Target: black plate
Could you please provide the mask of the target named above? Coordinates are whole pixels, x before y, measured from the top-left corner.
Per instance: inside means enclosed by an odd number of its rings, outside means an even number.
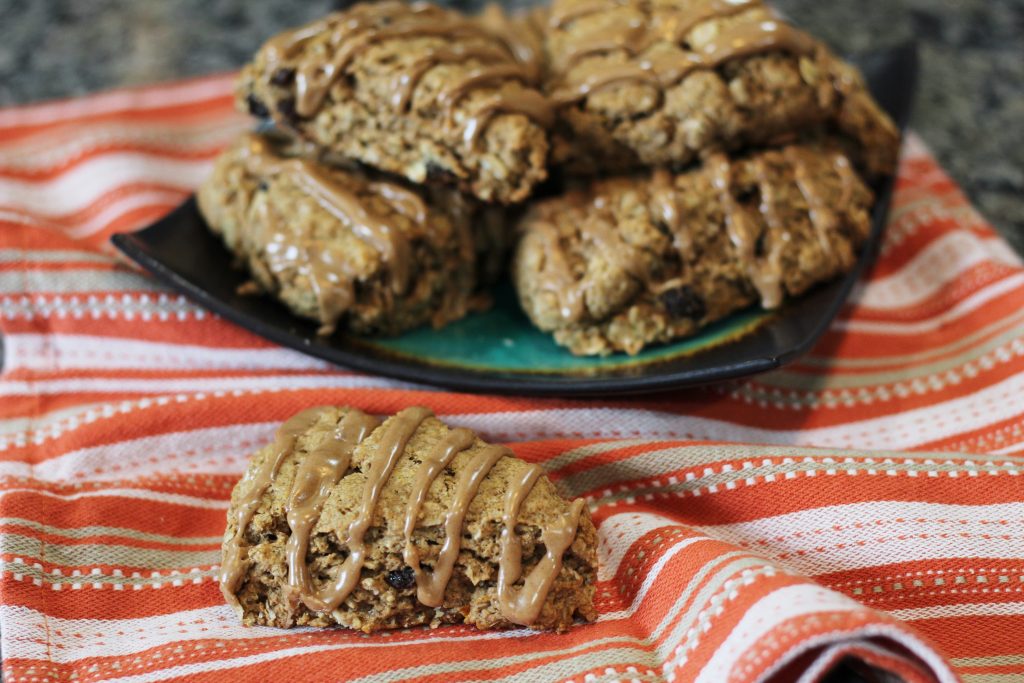
[[[878,188],[871,234],[854,270],[841,280],[820,287],[771,314],[755,309],[737,314],[691,339],[648,350],[636,357],[576,358],[534,329],[519,310],[508,287],[498,291],[494,310],[473,316],[438,331],[421,329],[390,340],[364,339],[338,334],[326,339],[316,336],[316,324],[296,317],[270,297],[238,296],[235,290],[247,276],[228,267],[231,257],[219,240],[208,231],[192,198],[156,223],[138,232],[113,235],[114,245],[162,281],[225,318],[275,342],[354,369],[405,380],[471,391],[541,395],[580,396],[653,392],[742,377],[780,367],[809,350],[834,318],[860,275],[874,259],[887,216],[894,180]],[[876,98],[902,129],[909,115],[918,69],[916,46],[906,45],[856,58]]]

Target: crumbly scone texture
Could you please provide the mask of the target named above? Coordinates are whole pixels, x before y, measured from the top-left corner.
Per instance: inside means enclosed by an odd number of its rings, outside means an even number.
[[[870,232],[872,193],[850,169],[840,175],[839,165],[849,163],[840,152],[804,146],[755,152],[729,163],[728,200],[723,193],[721,176],[711,167],[725,158],[713,159],[691,172],[669,176],[670,184],[659,186],[647,175],[597,181],[577,191],[536,204],[520,223],[521,236],[513,264],[513,277],[521,305],[536,327],[553,333],[556,341],[578,355],[602,355],[619,351],[635,354],[645,346],[691,335],[704,326],[761,299],[749,267],[766,268],[784,295],[794,296],[853,267],[856,250]],[[582,301],[577,318],[565,314],[565,286],[548,276],[553,249],[560,252]],[[741,223],[754,228],[752,253],[745,258],[730,231]],[[808,177],[813,178],[815,195],[809,200],[797,181],[793,155],[798,155]],[[667,224],[662,207],[671,200],[679,217],[675,228]],[[619,243],[609,250],[607,238],[595,239],[601,226],[614,232]],[[811,201],[822,203],[812,212]],[[552,229],[558,244],[551,242]]]
[[[552,162],[575,174],[623,173],[648,165],[685,166],[708,152],[736,150],[751,145],[778,144],[816,127],[840,128],[860,151],[853,161],[873,177],[892,173],[899,142],[898,130],[873,101],[856,69],[838,59],[820,42],[808,54],[800,55],[778,49],[730,58],[714,68],[695,69],[674,84],[660,87],[627,78],[595,91],[580,100],[559,107],[552,137]],[[670,36],[648,40],[647,36],[662,35],[674,25],[686,25],[711,3],[706,0],[628,0],[610,2],[598,11],[592,0],[554,0],[545,38],[550,65],[544,89],[553,96],[573,89],[592,75],[648,62],[658,78],[664,77],[673,60],[694,55],[715,44],[720,34],[739,25],[776,19],[765,5],[755,3],[740,13],[695,22],[680,43]],[[622,45],[642,46],[634,55]]]
[[[275,480],[265,492],[243,536],[245,572],[236,594],[244,624],[282,627],[339,625],[368,632],[381,629],[463,623],[486,629],[511,627],[498,608],[497,581],[505,490],[513,477],[520,476],[528,464],[510,455],[501,458],[482,482],[465,518],[461,549],[441,607],[427,607],[417,601],[415,584],[398,589],[388,581],[388,573],[405,570],[403,520],[418,464],[450,429],[431,416],[417,428],[381,493],[367,536],[367,555],[357,587],[333,613],[316,613],[289,597],[285,546],[289,535],[286,506],[297,467],[309,453],[329,440],[348,408],[325,409],[316,423],[300,435],[282,461]],[[387,420],[356,448],[347,472],[334,487],[312,532],[306,559],[316,588],[330,583],[347,556],[344,531],[356,516],[366,481],[365,469],[387,426]],[[597,616],[592,603],[597,579],[596,530],[584,507],[575,541],[564,554],[562,568],[545,600],[539,618],[530,628],[565,631],[577,618],[592,622]],[[451,504],[458,475],[485,443],[477,439],[469,450],[459,453],[431,485],[412,538],[426,568],[437,556],[444,537],[444,517]],[[544,555],[540,534],[570,508],[546,477],[541,477],[522,505],[515,531],[522,543],[524,576]],[[274,452],[270,445],[253,456],[248,475],[234,488],[225,540],[235,533],[235,509],[246,496],[252,473]]]
[[[515,100],[533,87],[514,76],[480,83],[469,90],[450,110],[438,102],[446,89],[480,69],[495,65],[476,56],[435,64],[423,73],[421,66],[437,50],[493,47],[500,43],[488,31],[461,31],[446,35],[411,35],[374,41],[355,52],[343,75],[334,79],[316,111],[304,115],[296,111],[296,73],[301,64],[312,61],[326,68],[335,54],[359,40],[358,32],[346,33],[343,23],[373,3],[362,3],[318,21],[318,28],[281,55],[269,42],[242,71],[236,89],[238,108],[256,115],[272,117],[276,123],[329,150],[377,168],[401,175],[415,183],[451,184],[485,201],[509,203],[525,200],[533,186],[547,178],[548,131],[523,113],[499,112],[491,118],[475,143],[467,140],[466,126],[499,97]],[[404,79],[421,73],[406,109],[396,105],[395,96]],[[414,6],[388,0],[381,4],[405,8],[380,22],[402,23],[414,20]],[[453,24],[469,21],[448,11],[433,7]]]
[[[361,237],[352,222],[339,217],[314,198],[288,174],[264,175],[247,163],[248,148],[254,136],[286,156],[298,153],[278,137],[246,135],[224,152],[197,193],[199,207],[210,228],[219,235],[260,288],[276,297],[297,315],[361,334],[395,334],[428,323],[438,327],[464,316],[476,288],[478,267],[486,272],[494,271],[506,245],[500,240],[499,216],[488,214],[487,220],[478,220],[477,203],[444,188],[404,188],[421,196],[427,208],[424,223],[412,219],[400,204],[374,189],[377,179],[359,169],[314,163],[328,180],[354,195],[363,209],[401,234],[410,246],[408,290],[398,294],[392,289],[389,264],[372,242]],[[334,273],[354,281],[354,300],[340,320],[330,320],[321,303]],[[477,225],[483,232],[487,250],[477,243]],[[319,270],[307,267],[316,258]]]
[[[866,178],[872,181],[893,175],[896,170],[900,148],[900,132],[894,122],[881,108],[869,91],[859,70],[851,64],[834,58],[831,66],[834,81],[842,99],[838,110],[829,123],[829,131],[842,145],[845,152]]]

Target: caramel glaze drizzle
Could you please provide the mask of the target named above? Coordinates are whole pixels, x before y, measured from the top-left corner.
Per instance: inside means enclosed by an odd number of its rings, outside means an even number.
[[[724,216],[726,230],[734,249],[735,258],[766,309],[778,308],[784,296],[783,275],[783,256],[792,238],[780,209],[780,203],[767,161],[769,152],[764,152],[750,160],[760,196],[757,212],[764,219],[765,227],[761,226],[748,208],[740,205],[734,194],[732,165],[726,155],[718,153],[705,160]],[[822,252],[832,265],[847,268],[853,263],[854,254],[850,246],[840,240],[838,248],[832,237],[842,225],[842,217],[834,207],[849,205],[857,178],[848,159],[840,153],[832,154],[831,163],[840,184],[841,195],[838,203],[831,201],[821,181],[810,168],[811,158],[805,149],[789,145],[781,155],[792,168],[796,185],[807,202],[809,216]],[[562,319],[568,323],[580,322],[585,311],[584,293],[588,287],[587,277],[577,278],[569,266],[558,228],[541,215],[530,227],[531,235],[542,241],[543,259],[538,276],[541,290],[556,297]],[[661,284],[651,282],[651,273],[643,267],[642,254],[625,240],[613,222],[602,214],[608,199],[599,196],[591,203],[596,215],[586,218],[578,231],[600,249],[604,258],[657,294],[683,282],[679,276]],[[673,247],[681,256],[681,268],[686,269],[688,252],[693,248],[693,236],[683,223],[672,174],[664,169],[655,169],[650,180],[648,208],[654,218],[664,223],[673,237]],[[607,183],[604,192],[615,192]],[[758,253],[762,245],[767,253]]]
[[[259,468],[245,476],[250,482],[248,489],[235,509],[235,531],[224,545],[220,577],[221,589],[227,599],[233,604],[237,605],[236,593],[245,568],[245,547],[241,544],[246,530],[262,499],[263,495],[274,479],[281,464],[294,447],[297,437],[315,424],[321,415],[323,408],[312,408],[301,412],[289,419],[277,430],[272,448],[272,454],[265,459]]]
[[[554,124],[554,113],[549,101],[536,90],[523,89],[516,93],[516,100],[500,92],[467,117],[463,130],[463,140],[470,147],[474,147],[495,116],[501,113],[516,113],[525,115],[547,129]],[[475,69],[441,91],[437,97],[437,102],[446,110],[450,126],[455,106],[474,89],[493,83],[500,83],[506,80],[517,80],[524,83],[530,82],[530,74],[523,65],[516,63],[504,63]],[[410,81],[409,92],[414,86],[416,81]]]
[[[324,504],[334,486],[348,469],[353,451],[381,422],[377,419],[353,408],[348,410],[328,441],[307,455],[297,469],[286,507],[287,521],[291,532],[286,545],[286,555],[288,566],[288,585],[300,599],[311,595],[311,577],[306,561],[310,532],[320,516]]]
[[[832,155],[832,166],[840,182],[841,194],[838,203],[831,202],[809,168],[809,161],[805,151],[794,147],[790,147],[785,150],[786,158],[793,164],[796,183],[808,205],[810,219],[820,246],[831,266],[849,268],[854,259],[854,254],[847,242],[842,242],[839,251],[835,249],[830,235],[836,232],[842,224],[842,219],[833,206],[845,206],[849,203],[855,181],[855,175],[848,159],[843,155],[836,153]]]
[[[680,254],[684,263],[693,245],[693,240],[689,230],[684,229],[682,217],[674,184],[674,179],[671,173],[662,167],[653,171],[651,178],[652,193],[651,197],[654,214],[666,227],[673,236],[673,246]]]
[[[779,201],[776,195],[777,186],[771,182],[764,155],[756,158],[753,163],[759,191],[760,199],[759,211],[765,220],[767,231],[762,234],[761,239],[766,242],[767,254],[763,255],[763,262],[761,266],[748,265],[748,271],[755,274],[751,279],[762,298],[762,306],[768,309],[776,307],[781,304],[784,295],[782,258],[785,247],[791,236],[779,211]]]
[[[496,463],[503,457],[510,454],[508,450],[497,446],[488,446],[476,454],[459,477],[453,497],[452,507],[447,511],[444,522],[445,538],[431,574],[424,572],[420,564],[419,554],[412,542],[412,533],[425,493],[433,479],[444,466],[434,469],[428,460],[417,474],[414,497],[407,510],[405,520],[405,540],[404,559],[414,572],[417,584],[417,599],[424,604],[436,607],[442,604],[445,590],[453,572],[460,548],[463,523],[471,500],[475,497],[481,483]],[[469,431],[467,444],[466,435],[455,429],[441,445],[445,450],[442,456],[450,460],[458,450],[464,450],[472,445],[473,435]]]
[[[400,112],[408,109],[415,86],[428,71],[438,65],[450,63],[460,63],[469,59],[475,59],[484,63],[506,62],[508,58],[507,50],[492,44],[469,45],[458,44],[451,46],[443,46],[433,49],[425,56],[416,61],[407,71],[403,71],[396,77],[393,88],[392,105]]]
[[[624,272],[645,284],[649,284],[649,269],[645,268],[642,253],[622,238],[621,232],[611,216],[602,215],[604,206],[595,201],[595,207],[601,212],[583,227],[584,232],[595,246],[601,251],[607,261],[615,265]]]
[[[264,243],[267,262],[272,273],[280,273],[290,268],[295,268],[301,273],[307,274],[310,285],[316,299],[321,325],[317,334],[325,335],[333,332],[339,319],[355,302],[354,282],[356,275],[346,261],[333,259],[331,251],[322,247],[315,239],[304,240],[294,243],[283,224],[284,220],[270,202],[263,202],[258,209],[265,230],[271,234],[260,237]]]
[[[264,249],[268,267],[271,273],[280,273],[290,268],[295,268],[306,273],[317,302],[320,320],[326,321],[318,333],[327,334],[334,330],[334,323],[353,303],[355,296],[353,281],[355,275],[347,266],[345,261],[332,262],[330,252],[324,249],[314,240],[303,240],[296,244],[291,238],[279,213],[268,200],[257,205],[262,233],[255,238],[266,245]],[[251,261],[254,268],[264,268],[259,261]]]
[[[478,18],[482,26],[496,38],[504,43],[508,50],[527,71],[531,84],[536,84],[541,80],[543,63],[543,49],[542,28],[544,19],[542,18],[543,8],[537,5],[527,12],[509,17],[498,3],[493,2],[488,4]]]
[[[549,221],[543,220],[534,224],[533,229],[543,242],[543,261],[538,280],[541,285],[542,290],[553,295],[558,303],[560,316],[567,322],[576,322],[583,318],[585,307],[584,291],[586,279],[577,279],[569,266],[557,227]]]
[[[366,554],[365,538],[382,491],[413,435],[432,412],[424,407],[411,407],[400,412],[388,422],[372,456],[364,466],[366,480],[358,512],[341,539],[349,554],[332,583],[315,592],[306,559],[310,535],[333,488],[348,470],[354,449],[381,425],[378,419],[349,408],[327,442],[310,452],[298,466],[285,509],[291,534],[286,544],[288,583],[293,599],[318,612],[333,612],[357,585]],[[507,448],[489,445],[477,450],[460,474],[444,524],[445,539],[431,573],[424,572],[412,536],[432,482],[456,456],[472,447],[477,438],[470,430],[460,428],[451,430],[423,459],[417,470],[403,521],[404,546],[403,557],[416,576],[418,601],[432,607],[442,606],[445,590],[451,578],[460,548],[465,516],[484,479],[501,458],[512,455]],[[521,546],[515,530],[520,508],[543,472],[538,466],[530,466],[509,485],[502,519],[504,526],[500,540],[498,592],[499,611],[511,622],[527,626],[535,621],[562,564],[562,556],[575,540],[584,500],[576,500],[554,526],[541,532],[546,554],[528,574],[518,592],[512,586],[522,577]],[[327,408],[312,408],[292,417],[277,431],[272,454],[251,477],[252,483],[236,509],[237,528],[225,545],[220,587],[229,600],[237,604],[236,593],[244,569],[242,540],[246,528],[287,454],[294,449],[296,437],[316,423]]]
[[[534,90],[523,90],[517,94],[517,100],[497,98],[483,105],[469,119],[464,129],[463,138],[466,144],[470,146],[476,146],[480,136],[494,116],[501,113],[517,113],[522,114],[548,128],[553,125],[554,115],[549,100],[540,93]]]
[[[345,543],[349,553],[334,582],[315,594],[303,596],[303,602],[314,611],[333,611],[351,592],[356,586],[365,558],[366,549],[364,537],[371,524],[378,499],[394,468],[404,451],[409,440],[425,419],[433,415],[430,410],[420,407],[412,407],[399,412],[388,425],[369,465],[358,515],[348,528]]]
[[[549,18],[549,26],[556,28],[563,28],[570,23],[582,17],[604,12],[611,7],[620,6],[626,3],[620,1],[612,3],[607,0],[583,0],[574,3],[563,1],[551,11]]]
[[[322,208],[348,226],[358,238],[378,252],[391,278],[391,288],[397,295],[407,291],[411,274],[412,250],[408,238],[398,229],[367,208],[364,199],[335,181],[314,163],[304,158],[286,158],[278,154],[266,140],[255,134],[249,134],[242,148],[242,159],[250,173],[265,179],[288,177]],[[264,201],[260,210],[266,232],[263,236],[271,272],[279,273],[288,268],[296,268],[306,273],[316,296],[321,319],[324,323],[321,334],[331,333],[339,318],[354,304],[354,273],[346,268],[344,259],[337,259],[312,235],[295,239],[282,224],[287,222]],[[428,210],[424,200],[414,192],[393,183],[373,182],[367,185],[368,190],[380,196],[397,211],[421,227],[427,224]]]
[[[369,187],[388,201],[403,215],[418,224],[425,224],[428,217],[428,208],[422,197],[416,193],[393,183],[383,182],[371,182]]]
[[[735,249],[737,258],[745,273],[759,295],[763,307],[769,309],[778,307],[782,300],[781,269],[774,259],[758,259],[756,252],[761,229],[744,208],[739,205],[733,193],[732,182],[732,168],[727,156],[719,154],[708,160],[713,176],[713,183],[723,207],[728,235]],[[758,175],[763,177],[763,171],[759,170]]]
[[[739,14],[751,9],[764,6],[763,0],[703,0],[698,6],[687,10],[681,22],[667,27],[667,31],[663,34],[665,38],[674,42],[681,42],[697,25],[716,18],[725,18]]]
[[[633,21],[624,27],[614,24],[592,32],[583,39],[575,41],[568,46],[564,56],[566,68],[571,68],[585,58],[600,53],[623,48],[632,54],[642,51],[639,47],[639,43],[647,34],[647,30],[643,23],[638,21]]]
[[[473,59],[485,64],[443,90],[436,99],[446,112],[447,126],[453,126],[454,107],[470,90],[508,80],[529,84],[536,80],[539,67],[536,56],[526,44],[491,34],[485,28],[486,21],[469,19],[425,3],[386,2],[359,4],[344,14],[326,18],[272,39],[265,48],[268,72],[273,73],[290,59],[302,44],[319,35],[330,32],[328,44],[335,51],[332,59],[324,65],[318,53],[298,62],[295,73],[296,114],[309,118],[316,113],[331,86],[344,75],[354,59],[374,44],[393,39],[432,36],[452,40],[460,37],[481,39],[484,44],[445,46],[435,48],[395,79],[391,104],[400,112],[409,107],[416,86],[428,71],[440,64],[459,63]],[[462,138],[468,145],[474,145],[495,116],[501,113],[520,113],[548,129],[553,124],[554,114],[548,101],[537,93],[524,89],[511,95],[502,91],[495,93],[495,99],[467,117]]]
[[[500,552],[498,585],[499,607],[502,614],[513,623],[528,624],[536,620],[540,613],[544,600],[561,569],[563,554],[574,542],[578,529],[579,520],[584,503],[583,499],[576,499],[554,526],[543,530],[541,539],[545,547],[545,555],[525,578],[522,588],[517,592],[512,587],[522,576],[521,556],[522,552],[521,542],[515,531],[516,522],[523,502],[543,472],[538,466],[532,465],[525,470],[520,478],[513,480],[506,494],[503,516],[503,528],[500,540]]]
[[[384,262],[392,264],[393,291],[398,294],[407,290],[411,258],[410,245],[397,229],[371,213],[354,193],[340,186],[305,159],[295,159],[287,162],[290,167],[292,178],[325,210],[344,222],[348,222],[357,236],[379,252]],[[392,195],[400,191],[395,185]]]
[[[625,26],[613,24],[589,33],[583,39],[572,42],[564,56],[566,68],[570,68],[586,57],[617,49],[624,49],[632,56],[642,53],[658,41],[682,43],[690,31],[698,25],[711,19],[730,17],[763,5],[762,0],[705,0],[696,7],[687,10],[681,20],[671,20],[653,30],[649,30],[642,21],[635,19]]]
[[[557,227],[551,221],[541,220],[533,224],[532,229],[543,243],[544,258],[538,280],[541,284],[541,290],[555,296],[562,319],[568,322],[577,322],[582,319],[585,311],[585,292],[588,284],[586,277],[577,279],[569,266]],[[592,215],[586,215],[580,227],[580,234],[586,237],[601,253],[605,260],[648,287],[652,286],[650,270],[645,266],[642,251],[623,239],[614,218],[609,212],[606,197],[596,196],[591,203]],[[661,202],[662,214],[673,211],[674,199],[669,184],[667,196],[661,195],[655,190],[655,204]],[[683,233],[678,228],[678,215],[673,220],[673,231]],[[614,181],[610,181],[605,186],[606,191]],[[664,171],[664,177],[670,178],[668,172]]]
[[[632,82],[650,85],[661,91],[680,82],[693,71],[714,69],[733,59],[774,50],[780,50],[799,55],[811,54],[818,44],[806,34],[786,24],[772,20],[753,21],[741,21],[724,29],[713,41],[694,52],[678,52],[653,55],[642,60],[610,65],[604,63],[580,66],[577,76],[578,82],[553,92],[550,97],[557,107],[573,104],[596,92],[622,82]],[[682,23],[670,22],[662,26],[651,27],[636,23],[597,30],[571,46],[566,55],[566,69],[571,68],[587,56],[619,49],[635,58],[659,41],[681,42],[696,25],[710,19],[736,15],[763,6],[760,0],[705,0],[702,4],[690,11]],[[582,2],[574,10],[552,14],[552,24],[559,26],[596,11],[590,3]]]

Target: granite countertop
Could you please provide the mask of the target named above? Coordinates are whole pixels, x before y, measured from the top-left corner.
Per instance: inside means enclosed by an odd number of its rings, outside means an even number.
[[[921,44],[923,71],[912,125],[983,213],[1020,252],[1024,252],[1024,89],[1024,61],[1021,57],[1021,37],[1024,33],[1024,0],[861,0],[857,2],[810,0],[774,0],[783,12],[842,51],[855,52],[915,39]],[[129,0],[0,0],[0,106],[81,94],[103,88],[151,82],[237,68],[265,38],[284,27],[301,23],[329,11],[332,1],[285,2],[269,0],[163,0],[154,3]],[[458,0],[452,4],[469,7],[483,3]]]

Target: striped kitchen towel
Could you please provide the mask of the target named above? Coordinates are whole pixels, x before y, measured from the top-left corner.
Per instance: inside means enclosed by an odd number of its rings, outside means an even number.
[[[0,643],[5,681],[326,680],[818,681],[841,661],[870,680],[874,670],[890,671],[906,681],[1024,681],[1024,273],[1020,261],[983,221],[914,136],[906,142],[891,219],[878,263],[816,349],[793,366],[754,379],[651,398],[581,401],[469,396],[347,371],[266,342],[193,305],[112,256],[109,235],[144,226],[179,203],[207,173],[213,158],[246,123],[230,109],[230,76],[223,76],[0,111],[0,315],[4,354],[0,388]],[[520,631],[485,633],[462,627],[381,633],[243,628],[224,604],[215,581],[228,494],[253,450],[270,441],[276,425],[302,407],[349,403],[378,414],[421,403],[544,466],[566,495],[587,497],[600,532],[599,621],[561,636]]]

